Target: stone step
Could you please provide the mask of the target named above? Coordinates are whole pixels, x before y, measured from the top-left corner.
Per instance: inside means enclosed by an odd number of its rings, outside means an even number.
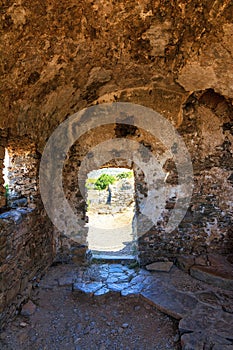
[[[233,290],[233,269],[231,264],[224,264],[226,265],[212,266],[201,266],[195,265],[190,268],[190,275],[195,278],[197,279],[216,286],[225,289],[229,290]]]
[[[141,292],[141,296],[149,303],[153,305],[158,309],[164,313],[178,320],[182,319],[187,314],[193,309],[195,308],[198,302],[196,298],[192,295],[188,293],[179,292],[173,288],[170,288],[168,284],[163,285],[160,280],[151,284],[151,286],[145,290]]]
[[[132,255],[116,255],[98,254],[92,254],[92,256],[90,259],[91,263],[99,263],[97,262],[112,264],[133,264],[137,265],[138,262],[136,257]]]

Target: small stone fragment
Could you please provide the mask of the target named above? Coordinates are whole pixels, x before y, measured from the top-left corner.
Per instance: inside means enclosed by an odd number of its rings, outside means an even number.
[[[20,325],[20,327],[25,328],[28,324],[24,322],[22,322],[18,325]]]
[[[28,317],[32,315],[33,315],[36,310],[36,305],[30,300],[25,304],[24,304],[21,311],[21,315],[24,316]]]
[[[123,323],[121,327],[124,328],[122,329],[128,328],[129,324],[127,323]]]
[[[180,339],[180,335],[177,333],[174,337],[174,341],[175,343],[179,342]]]
[[[89,334],[91,329],[90,330],[90,326],[88,326],[84,329],[83,333],[84,335]]]
[[[118,332],[120,334],[122,334],[124,330],[122,327],[119,327]]]

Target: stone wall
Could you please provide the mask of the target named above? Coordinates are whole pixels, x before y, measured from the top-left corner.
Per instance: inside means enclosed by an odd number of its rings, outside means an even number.
[[[34,210],[27,208],[12,209],[0,215],[0,229],[1,233],[0,242],[0,269],[1,273],[0,284],[0,323],[2,327],[8,319],[20,311],[21,304],[27,301],[32,289],[38,282],[40,277],[52,262],[55,256],[55,243],[53,235],[53,227],[50,221],[47,217],[42,206],[38,204],[37,209]]]
[[[36,146],[26,137],[20,139],[11,137],[5,135],[1,139],[2,147],[0,146],[2,152],[0,158],[4,157],[6,148],[9,154],[10,162],[8,169],[9,192],[2,202],[0,218],[0,271],[1,275],[0,282],[0,322],[3,326],[8,318],[13,316],[20,311],[21,304],[25,302],[28,298],[32,288],[36,281],[51,263],[55,259],[56,253],[60,251],[59,242],[59,237],[54,234],[54,227],[46,214],[40,199],[38,185],[38,170],[40,157],[36,150]],[[0,163],[1,177],[4,164],[0,159]]]
[[[163,165],[164,176],[166,176],[166,184],[170,190],[171,196],[167,198],[167,202],[161,213],[158,223],[154,225],[145,217],[138,224],[137,231],[139,243],[139,255],[142,264],[166,257],[173,259],[177,256],[183,254],[206,254],[212,250],[226,255],[230,249],[232,217],[232,184],[230,180],[232,175],[232,144],[231,117],[232,109],[231,105],[226,99],[210,90],[191,95],[184,104],[178,120],[176,113],[171,121],[176,125],[179,132],[185,141],[192,160],[194,171],[194,190],[190,204],[185,217],[177,229],[170,233],[166,233],[164,229],[176,201],[177,171],[173,160],[159,140],[157,140],[144,130],[136,129],[132,132],[124,126],[106,127],[104,132],[100,129],[91,132],[83,138],[81,142],[74,147],[70,156],[71,163],[67,165],[68,183],[72,183],[73,187],[67,187],[69,197],[73,206],[77,208],[83,203],[80,215],[85,219],[85,199],[79,201],[77,196],[78,180],[75,176],[78,172],[77,164],[81,164],[84,154],[80,157],[80,152],[90,152],[95,145],[109,138],[115,138],[123,136],[131,140],[136,140],[138,144],[138,152],[142,158],[143,163],[149,161],[143,156],[144,149],[147,149],[157,157],[159,163]],[[132,167],[135,174],[136,204],[138,216],[142,213],[149,189],[140,170],[135,163]],[[145,90],[142,94],[124,91],[124,101],[131,102],[139,102],[139,96],[141,102],[153,107],[154,97],[153,93],[145,98]],[[153,188],[159,194],[163,185],[155,175],[153,181]],[[83,235],[82,245],[87,240]],[[93,167],[90,171],[97,168],[93,162]],[[146,226],[150,232],[145,233]],[[119,99],[123,95],[119,93]],[[112,97],[108,96],[108,102]]]
[[[6,191],[4,187],[4,180],[3,175],[4,163],[5,153],[6,141],[6,137],[5,139],[6,133],[2,130],[0,128],[0,208],[4,207],[6,204]]]
[[[180,255],[193,255],[198,256],[213,253],[226,255],[231,253],[232,249],[233,204],[232,200],[233,196],[232,176],[233,166],[233,151],[232,146],[233,142],[232,131],[232,105],[225,99],[211,90],[204,92],[200,92],[192,95],[184,106],[183,113],[183,121],[178,129],[180,133],[185,141],[191,155],[194,172],[194,188],[190,205],[188,210],[184,218],[176,230],[168,235],[164,234],[162,222],[159,223],[159,227],[155,227],[144,236],[139,238],[139,244],[142,248],[141,253],[141,262],[145,263],[157,260],[164,257],[174,258]],[[167,203],[166,209],[164,212],[164,219],[169,216],[169,212],[174,207],[175,199],[171,198]],[[175,170],[172,166],[167,170],[171,171],[167,181],[174,181],[175,177]]]
[[[7,148],[9,156],[8,178],[9,184],[9,191],[7,203],[8,207],[27,206],[34,207],[33,203],[38,197],[39,193],[38,184],[38,176],[40,156],[37,152],[35,144],[26,138],[23,139],[10,141],[7,144]]]

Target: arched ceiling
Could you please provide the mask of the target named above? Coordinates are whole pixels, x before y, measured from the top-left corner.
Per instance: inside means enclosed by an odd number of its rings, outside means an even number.
[[[69,115],[91,104],[105,95],[124,90],[130,92],[154,89],[172,92],[180,98],[174,98],[174,110],[178,113],[182,104],[193,91],[211,89],[231,100],[233,96],[233,47],[232,43],[233,33],[233,5],[231,0],[118,0],[78,0],[48,0],[40,1],[18,0],[3,1],[1,9],[1,84],[0,127],[20,136],[27,134],[42,143],[53,129]],[[170,108],[161,93],[161,110],[168,114]],[[143,97],[138,96],[138,103],[143,104]]]

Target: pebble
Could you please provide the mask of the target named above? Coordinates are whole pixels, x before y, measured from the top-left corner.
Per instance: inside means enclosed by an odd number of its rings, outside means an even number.
[[[120,334],[122,334],[124,330],[122,327],[119,327],[118,332]]]
[[[0,339],[3,340],[7,338],[7,334],[2,332],[0,335]]]
[[[174,338],[174,342],[176,343],[179,342],[180,338],[180,335],[177,333]]]
[[[76,337],[75,339],[74,337],[74,344],[76,344],[82,339],[80,337]]]
[[[24,304],[22,308],[21,313],[22,316],[26,316],[28,317],[32,315],[33,315],[36,310],[36,305],[30,300],[25,304]]]
[[[140,310],[140,306],[138,305],[134,307],[135,312],[136,311],[139,311]]]
[[[83,334],[85,335],[90,333],[90,327],[88,326],[84,329]]]
[[[23,328],[27,326],[28,324],[24,322],[21,322],[20,325],[20,327],[24,327]]]
[[[121,327],[124,328],[122,329],[128,328],[129,324],[127,323],[123,323]]]

